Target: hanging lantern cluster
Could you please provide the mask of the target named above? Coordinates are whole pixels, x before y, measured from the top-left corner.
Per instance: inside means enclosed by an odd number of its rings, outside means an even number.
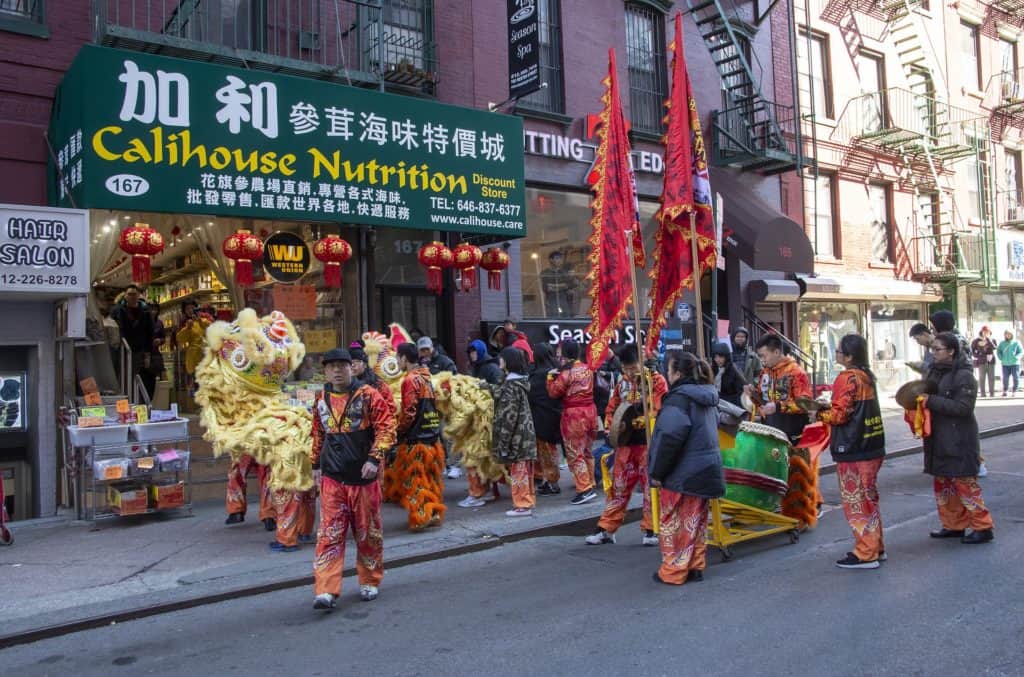
[[[461,290],[465,292],[469,292],[477,286],[477,273],[476,268],[480,265],[483,255],[482,250],[474,245],[464,242],[453,249],[454,267],[460,270],[462,274]]]
[[[150,257],[159,253],[164,250],[165,242],[162,235],[145,223],[136,223],[135,225],[122,231],[119,238],[119,245],[122,250],[132,256],[132,281],[137,284],[145,284],[149,282],[151,275],[151,264]]]
[[[225,256],[235,262],[235,282],[241,286],[249,286],[253,284],[253,272],[252,261],[261,258],[263,254],[263,243],[261,239],[247,230],[242,229],[227,237],[223,243],[222,250]]]
[[[335,235],[329,235],[317,241],[314,246],[313,251],[314,256],[324,264],[324,280],[328,287],[337,289],[342,287],[341,267],[352,257],[352,248],[347,241]]]
[[[439,241],[433,241],[421,247],[418,251],[418,261],[427,268],[427,290],[439,295],[442,291],[443,269],[451,267],[454,263],[454,257],[452,251]]]
[[[480,267],[488,271],[488,288],[500,291],[502,275],[503,271],[509,267],[510,261],[509,255],[500,247],[491,247],[483,253],[480,263]]]

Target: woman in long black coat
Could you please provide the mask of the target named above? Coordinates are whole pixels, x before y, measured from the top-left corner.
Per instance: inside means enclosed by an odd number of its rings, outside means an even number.
[[[560,368],[553,347],[545,342],[533,345],[534,361],[534,368],[530,378],[529,402],[536,432],[537,442],[538,461],[535,465],[535,480],[537,484],[537,493],[543,495],[554,495],[560,493],[559,482],[560,478],[558,446],[562,441],[560,426],[562,407],[561,401],[550,397],[546,386],[548,374],[551,370]]]
[[[993,521],[984,503],[977,479],[980,463],[980,445],[978,424],[974,412],[978,386],[971,366],[961,358],[962,345],[957,336],[945,331],[934,338],[931,347],[935,359],[926,377],[934,386],[934,394],[926,396],[925,405],[931,416],[931,434],[924,439],[924,471],[934,476],[934,491],[942,528],[929,534],[935,538],[960,538],[963,543],[976,544],[993,540]]]

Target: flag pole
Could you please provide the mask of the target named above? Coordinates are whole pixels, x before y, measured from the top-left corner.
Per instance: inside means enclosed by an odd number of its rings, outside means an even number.
[[[706,359],[703,329],[703,317],[700,278],[700,262],[698,258],[698,250],[696,224],[696,210],[692,208],[689,212],[692,265],[692,271],[695,297],[697,330],[696,334],[697,356],[702,359]]]

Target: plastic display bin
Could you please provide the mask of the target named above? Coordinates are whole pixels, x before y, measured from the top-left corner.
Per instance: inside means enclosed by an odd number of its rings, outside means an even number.
[[[160,472],[182,472],[188,470],[190,461],[190,452],[182,450],[169,450],[157,454]]]
[[[68,426],[67,428],[72,446],[77,447],[84,447],[108,445],[123,444],[128,440],[129,425],[112,425],[102,427],[82,428],[75,426]]]
[[[174,421],[161,422],[139,423],[130,425],[132,439],[141,442],[147,442],[163,440],[173,440],[188,437],[188,421],[184,419],[172,420]]]
[[[128,478],[131,463],[128,459],[122,458],[112,458],[97,460],[93,463],[93,473],[95,478],[102,481],[113,480],[122,480]]]

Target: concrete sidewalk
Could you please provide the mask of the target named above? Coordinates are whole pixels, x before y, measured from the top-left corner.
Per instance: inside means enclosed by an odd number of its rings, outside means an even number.
[[[178,608],[209,599],[305,584],[311,575],[312,544],[288,554],[271,553],[266,546],[273,538],[256,519],[255,506],[251,506],[247,523],[226,528],[223,501],[208,501],[194,506],[192,513],[171,513],[134,517],[91,524],[73,521],[43,520],[33,523],[13,523],[17,538],[14,547],[0,549],[0,595],[3,623],[0,640],[40,629],[129,617],[150,607]],[[501,499],[480,509],[460,509],[455,503],[467,494],[465,479],[446,481],[447,516],[443,526],[417,535],[407,532],[405,512],[395,505],[385,505],[386,559],[390,568],[495,546],[500,543],[543,534],[589,532],[603,508],[603,497],[582,507],[567,504],[573,493],[568,473],[563,470],[562,495],[540,498],[533,518],[508,518],[503,513],[511,506],[506,486]],[[1001,434],[1024,428],[1024,398],[1017,400],[980,400],[977,413],[981,429]],[[885,411],[888,451],[912,453],[919,447],[898,411]],[[619,534],[628,543],[641,537],[637,524],[630,524]],[[354,547],[350,542],[348,564],[353,563]],[[634,513],[641,503],[639,494],[633,500]]]

